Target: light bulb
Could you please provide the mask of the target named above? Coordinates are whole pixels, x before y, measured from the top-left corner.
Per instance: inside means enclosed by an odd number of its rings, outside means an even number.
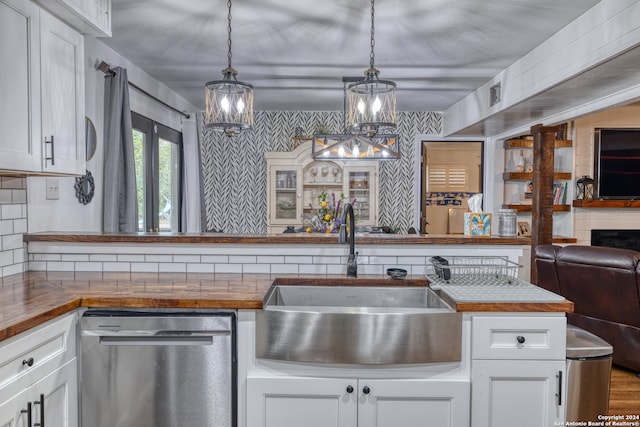
[[[355,156],[355,158],[359,157],[360,153],[359,148],[357,145],[354,145],[352,152],[354,158]]]
[[[359,99],[357,106],[358,110],[361,114],[364,113],[365,109],[365,105],[363,100],[361,99]]]
[[[371,109],[372,107],[372,111],[374,114],[380,111],[381,109],[381,102],[379,97],[377,95],[376,98],[373,103]]]
[[[237,111],[240,113],[242,113],[245,107],[245,105],[242,99],[239,99],[237,103]]]
[[[374,157],[374,153],[373,146],[369,145],[367,149],[367,157]]]
[[[344,157],[345,155],[345,151],[343,146],[340,146],[338,150],[338,154],[340,157]]]
[[[223,109],[225,113],[229,113],[230,107],[229,101],[227,97],[225,96],[224,96],[221,101],[220,104],[221,108]]]

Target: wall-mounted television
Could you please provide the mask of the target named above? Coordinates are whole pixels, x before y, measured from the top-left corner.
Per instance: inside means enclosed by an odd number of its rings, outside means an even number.
[[[594,132],[594,152],[595,197],[599,199],[640,199],[640,128],[596,128]]]

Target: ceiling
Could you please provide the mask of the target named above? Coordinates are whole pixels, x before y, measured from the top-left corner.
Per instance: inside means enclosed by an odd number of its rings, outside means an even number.
[[[380,78],[397,82],[397,109],[401,111],[443,111],[483,84],[597,3],[593,0],[378,0],[375,5],[375,65],[380,71]],[[255,85],[255,110],[338,111],[343,107],[343,76],[361,76],[369,65],[370,35],[370,2],[366,0],[235,0],[232,7],[232,66],[238,70],[238,79]],[[221,79],[221,70],[227,66],[227,6],[224,0],[112,0],[112,37],[102,41],[198,108],[204,109],[204,86],[207,81]]]

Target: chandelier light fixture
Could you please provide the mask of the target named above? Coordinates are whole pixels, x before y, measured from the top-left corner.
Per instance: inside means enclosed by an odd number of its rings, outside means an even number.
[[[237,72],[231,65],[232,54],[231,27],[231,0],[227,0],[228,12],[228,24],[227,28],[228,36],[228,67],[222,70],[223,79],[208,82],[205,87],[206,107],[204,119],[206,127],[221,131],[230,137],[236,135],[243,130],[251,130],[254,122],[253,101],[253,86],[237,80]]]
[[[371,0],[371,7],[370,66],[365,72],[365,78],[349,85],[348,92],[349,107],[348,112],[348,123],[355,132],[363,133],[370,137],[378,133],[379,128],[396,128],[396,84],[392,81],[379,79],[379,71],[374,67],[375,57],[374,49],[375,45],[375,13],[374,0]]]
[[[344,134],[315,134],[312,139],[312,157],[316,160],[394,160],[400,158],[399,143],[399,136],[394,134],[377,134],[371,136],[350,132],[346,125],[346,111],[347,95],[346,86],[347,82],[361,81],[361,78],[343,77],[343,120]]]

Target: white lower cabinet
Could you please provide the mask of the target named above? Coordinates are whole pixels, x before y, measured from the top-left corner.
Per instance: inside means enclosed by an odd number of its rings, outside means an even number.
[[[515,425],[522,427],[543,427],[564,424],[563,379],[565,368],[565,361],[533,361],[479,360],[472,363],[473,403],[472,418],[474,427],[511,427]]]
[[[564,400],[566,361],[566,319],[564,315],[552,316],[492,316],[474,316],[472,320],[472,349],[471,380],[472,384],[471,411],[472,427],[510,427],[516,425],[522,427],[545,427],[564,424],[565,414],[565,404]]]
[[[426,420],[432,425],[442,427],[469,427],[469,399],[470,389],[469,380],[384,379],[281,377],[249,377],[247,384],[247,425],[253,427],[370,427],[413,427],[424,426]]]
[[[22,391],[0,406],[0,427],[32,427],[36,425],[51,427],[78,427],[77,398],[77,364],[75,358],[62,367],[50,373],[28,388]]]

